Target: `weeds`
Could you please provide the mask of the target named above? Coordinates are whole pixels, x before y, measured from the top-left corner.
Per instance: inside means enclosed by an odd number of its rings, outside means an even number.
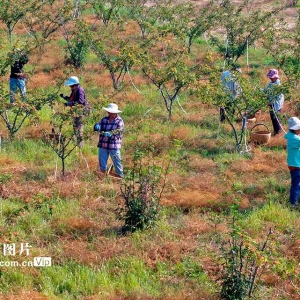
[[[0,177],[0,185],[3,184],[3,185],[7,183],[13,176],[10,174],[1,174]]]
[[[18,208],[14,210],[9,214],[5,220],[5,225],[9,225],[11,223],[18,217],[23,215],[26,211],[28,212],[31,210],[36,211],[41,209],[45,206],[50,216],[52,216],[53,212],[54,206],[53,204],[47,202],[43,197],[36,196],[32,199],[28,199],[30,198],[25,199],[25,204]]]

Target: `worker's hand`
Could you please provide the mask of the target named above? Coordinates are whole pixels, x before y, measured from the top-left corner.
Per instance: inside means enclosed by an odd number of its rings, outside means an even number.
[[[109,132],[104,132],[103,135],[107,137],[112,137],[112,134]]]
[[[65,98],[64,94],[60,94],[59,96],[64,99],[65,99]]]
[[[98,123],[94,125],[94,131],[100,131],[100,125]]]

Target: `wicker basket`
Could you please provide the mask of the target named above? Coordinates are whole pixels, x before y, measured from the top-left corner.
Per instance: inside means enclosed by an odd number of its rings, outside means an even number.
[[[270,140],[271,136],[271,132],[270,131],[266,125],[262,123],[259,123],[252,127],[251,132],[251,142],[258,144],[267,144]],[[267,129],[265,130],[263,130],[253,131],[254,128],[258,126],[263,126]]]

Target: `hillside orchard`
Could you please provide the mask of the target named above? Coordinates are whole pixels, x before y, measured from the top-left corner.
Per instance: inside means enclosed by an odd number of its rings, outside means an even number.
[[[287,166],[284,133],[274,136],[268,109],[268,101],[263,89],[269,80],[266,76],[270,68],[279,70],[281,85],[278,91],[285,94],[284,108],[279,117],[286,133],[289,117],[299,116],[300,41],[299,4],[295,1],[173,1],[117,0],[21,1],[1,0],[0,5],[0,172],[0,287],[1,299],[247,299],[300,299],[299,257],[300,233],[299,212],[290,210],[288,205],[290,176]],[[125,124],[121,151],[125,177],[123,181],[99,172],[97,143],[99,137],[92,127],[107,113],[102,109],[110,103],[117,103]],[[232,71],[242,91],[231,112],[227,110],[225,123],[219,122],[219,109],[226,106],[227,98],[221,83],[221,72],[228,69]],[[81,106],[67,107],[59,94],[70,95],[70,88],[64,84],[70,76],[77,76],[86,93],[90,110],[85,114]],[[27,55],[29,60],[24,66],[26,81],[26,94],[15,93],[13,102],[9,86],[10,68],[19,58],[20,53]],[[272,135],[268,144],[257,145],[250,140],[253,126],[268,130]],[[84,128],[83,140],[79,140],[73,127],[74,117],[83,116]]]

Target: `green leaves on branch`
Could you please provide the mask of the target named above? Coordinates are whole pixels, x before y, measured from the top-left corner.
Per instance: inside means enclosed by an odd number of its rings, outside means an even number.
[[[75,122],[75,118],[79,118],[82,123],[84,119],[85,108],[80,105],[76,105],[72,107],[67,107],[63,110],[58,110],[53,114],[51,124],[51,130],[42,130],[43,138],[43,142],[52,149],[61,160],[62,164],[62,175],[65,175],[65,160],[75,149],[82,141],[83,138],[78,131],[78,128],[74,128]]]
[[[241,231],[237,224],[236,216],[233,216],[232,225],[232,229],[230,233],[230,239],[224,242],[221,247],[223,266],[222,274],[220,278],[221,284],[221,295],[222,299],[233,300],[251,298],[254,294],[257,285],[257,281],[259,280],[265,269],[270,263],[271,254],[270,243],[271,236],[273,233],[272,228],[267,232],[264,240],[261,245],[254,241],[248,236]]]
[[[0,93],[1,97],[0,106],[0,116],[4,121],[9,133],[10,138],[13,139],[15,135],[20,129],[24,124],[26,120],[36,125],[39,121],[38,111],[41,110],[44,105],[52,103],[56,96],[50,92],[44,94],[44,90],[37,90],[33,93],[28,93],[24,96],[17,94],[14,97],[15,100],[14,103],[10,103],[9,93],[0,85]]]
[[[185,51],[174,47],[169,43],[167,39],[161,38],[160,41],[161,47],[161,51],[156,49],[156,44],[152,48],[148,46],[138,57],[140,66],[144,74],[159,90],[164,102],[170,118],[172,115],[172,111],[174,103],[178,96],[180,91],[184,88],[195,82],[196,78],[195,72],[193,72],[195,65],[190,65],[187,63],[189,59]]]
[[[62,25],[64,32],[63,34],[67,44],[66,49],[66,62],[72,65],[76,68],[82,67],[86,61],[87,56],[89,49],[89,29],[86,23],[82,20],[76,19],[74,27],[70,29],[64,24]]]
[[[266,11],[259,9],[255,9],[251,7],[252,1],[245,1],[240,4],[236,4],[229,0],[221,1],[218,11],[218,19],[223,21],[220,24],[222,31],[218,30],[217,32],[212,30],[208,33],[209,39],[208,41],[213,45],[217,47],[218,51],[222,54],[226,62],[227,66],[234,66],[240,57],[245,54],[249,47],[255,45],[255,42],[259,41],[264,38],[274,22],[274,18],[276,15],[283,7],[276,8],[271,11]]]
[[[132,45],[123,39],[116,38],[112,41],[110,36],[104,36],[100,37],[93,36],[91,39],[91,43],[92,51],[98,56],[102,63],[109,72],[113,84],[114,90],[120,90],[123,86],[124,78],[127,72],[133,65],[135,56],[133,52],[136,48],[131,46]]]
[[[289,22],[285,22],[281,21],[275,25],[273,24],[270,28],[263,41],[264,47],[267,49],[267,53],[272,56],[279,66],[284,72],[290,82],[290,84],[293,88],[297,88],[299,84],[300,79],[300,19],[298,16],[297,20],[296,29],[291,31]]]
[[[88,0],[87,2],[91,4],[94,12],[97,18],[102,21],[106,28],[109,24],[111,22],[118,20],[118,15],[119,11],[124,3],[123,2],[125,1],[119,0],[100,1],[96,0]]]
[[[123,227],[124,233],[129,232],[133,232],[137,230],[142,230],[154,225],[159,213],[161,196],[165,185],[165,181],[170,164],[170,159],[166,166],[165,164],[157,162],[154,156],[154,149],[150,146],[147,148],[137,148],[133,154],[132,161],[132,166],[126,171],[124,181],[122,181],[120,188],[124,202],[120,204],[116,211],[117,217],[125,223]]]

